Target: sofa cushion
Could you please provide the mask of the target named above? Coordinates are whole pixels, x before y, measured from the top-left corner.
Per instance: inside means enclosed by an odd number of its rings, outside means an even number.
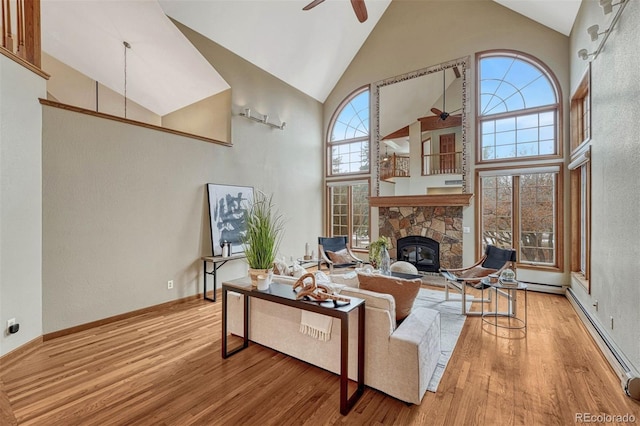
[[[355,271],[351,271],[343,274],[332,274],[329,276],[329,280],[334,283],[338,284],[342,284],[350,287],[359,288],[359,283],[357,274]]]
[[[359,288],[375,292],[388,294],[392,295],[395,300],[396,310],[395,315],[397,321],[401,321],[409,315],[416,297],[421,286],[421,279],[418,278],[410,280],[403,279],[390,276],[375,274],[358,273]]]

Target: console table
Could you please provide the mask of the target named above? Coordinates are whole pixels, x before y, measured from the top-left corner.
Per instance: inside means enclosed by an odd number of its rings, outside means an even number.
[[[214,302],[216,301],[217,281],[217,270],[229,261],[232,260],[241,259],[246,257],[244,253],[238,253],[227,257],[217,256],[212,256],[202,257],[203,265],[203,298],[210,301]],[[213,298],[207,297],[207,275],[213,275]],[[207,272],[207,264],[212,262],[213,268],[211,272]]]
[[[334,307],[333,302],[329,301],[320,303],[300,300],[296,300],[296,295],[291,285],[272,282],[268,290],[262,291],[253,288],[248,276],[234,280],[223,282],[222,287],[222,342],[221,349],[223,360],[249,346],[249,298],[257,298],[284,305],[329,316],[340,319],[341,326],[340,359],[340,413],[346,415],[364,392],[364,370],[365,346],[364,342],[365,326],[365,300],[351,297],[351,304]],[[228,351],[227,338],[227,294],[230,291],[244,295],[243,338],[243,345]],[[358,309],[358,327],[357,388],[352,395],[348,396],[349,313]]]

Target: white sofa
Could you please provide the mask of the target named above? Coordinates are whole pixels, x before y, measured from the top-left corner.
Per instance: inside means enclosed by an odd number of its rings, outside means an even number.
[[[440,354],[440,312],[425,308],[414,308],[407,318],[396,328],[395,303],[393,296],[345,286],[341,291],[341,295],[366,299],[365,320],[365,384],[407,403],[420,404],[437,364]],[[251,299],[249,334],[250,340],[338,374],[340,370],[340,320],[333,319],[330,340],[325,342],[300,333],[301,310],[258,299]],[[229,332],[239,336],[243,336],[242,317],[243,307],[242,296],[231,291],[228,295],[228,322]],[[357,309],[349,317],[349,377],[355,380],[357,376]],[[275,275],[274,280],[293,285],[295,278]]]

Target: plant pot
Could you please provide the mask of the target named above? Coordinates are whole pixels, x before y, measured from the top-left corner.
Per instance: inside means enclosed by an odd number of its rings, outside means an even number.
[[[259,275],[263,275],[267,277],[267,288],[271,281],[271,277],[273,276],[273,270],[272,268],[268,269],[257,269],[249,268],[248,271],[249,276],[251,279],[252,285],[255,287],[259,286],[258,285],[258,277]]]

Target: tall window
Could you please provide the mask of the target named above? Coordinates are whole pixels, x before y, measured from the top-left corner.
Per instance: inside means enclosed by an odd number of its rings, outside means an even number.
[[[518,247],[518,263],[525,264],[557,267],[557,245],[558,221],[557,202],[559,198],[559,180],[560,166],[543,168],[522,169],[506,175],[500,170],[480,171],[479,178],[481,201],[481,228],[483,245],[493,245],[503,248]]]
[[[528,55],[512,51],[494,52],[478,54],[478,125],[476,170],[480,209],[479,216],[479,234],[483,247],[489,244],[504,248],[513,247],[518,251],[518,263],[532,267],[560,268],[562,264],[562,213],[560,208],[562,201],[561,139],[558,127],[560,111],[560,96],[555,79],[545,65]],[[558,159],[557,163],[549,163],[549,159]],[[518,161],[517,167],[508,163]]]
[[[492,52],[481,54],[479,62],[479,84],[480,92],[478,109],[479,141],[478,160],[482,162],[519,159],[540,156],[559,156],[559,146],[557,132],[559,102],[555,85],[549,73],[542,65],[525,55],[508,52]]]
[[[330,236],[348,236],[352,249],[366,249],[370,241],[369,205],[368,198],[370,194],[370,145],[369,122],[369,88],[362,88],[352,94],[343,102],[334,115],[328,134],[327,147],[327,201],[328,208],[327,223]]]
[[[571,161],[569,165],[571,180],[571,229],[572,233],[571,250],[571,270],[576,278],[590,291],[590,260],[591,230],[590,226],[591,192],[590,143],[591,128],[590,107],[590,68],[586,73],[571,99]]]

